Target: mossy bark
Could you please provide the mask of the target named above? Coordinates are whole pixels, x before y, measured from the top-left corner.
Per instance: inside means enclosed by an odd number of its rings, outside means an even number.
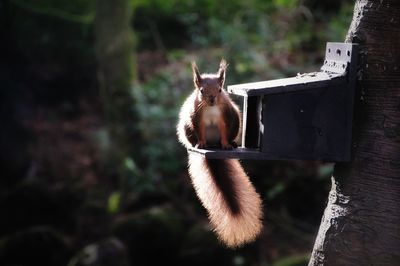
[[[97,70],[101,100],[108,128],[109,135],[111,140],[108,161],[117,170],[123,184],[126,179],[126,173],[124,163],[132,152],[132,148],[137,134],[137,126],[136,116],[134,110],[134,100],[132,96],[132,87],[136,78],[136,74],[133,31],[131,27],[133,8],[130,0],[97,0],[96,5],[96,14],[94,26],[95,30],[95,51],[98,64]]]

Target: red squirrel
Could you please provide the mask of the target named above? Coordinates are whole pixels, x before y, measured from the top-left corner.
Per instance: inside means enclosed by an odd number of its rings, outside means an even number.
[[[260,197],[256,191],[238,160],[233,159],[211,160],[195,154],[189,153],[189,174],[197,195],[207,211],[211,223],[219,239],[229,247],[235,248],[252,241],[258,236],[262,228],[262,205]],[[216,74],[200,74],[195,62],[192,63],[194,90],[181,107],[177,129],[178,140],[187,148],[192,147],[200,148],[217,147],[224,149],[231,149],[237,146],[235,141],[239,134],[241,126],[241,119],[239,108],[229,97],[224,88],[225,76],[227,65],[226,60],[221,60],[219,69]]]

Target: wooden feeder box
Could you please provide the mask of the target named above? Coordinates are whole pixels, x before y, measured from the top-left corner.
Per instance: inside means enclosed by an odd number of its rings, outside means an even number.
[[[243,96],[243,105],[242,146],[234,150],[189,149],[189,152],[201,154],[210,159],[225,159],[229,158],[275,160],[319,160],[337,162],[350,160],[353,111],[357,61],[357,45],[350,43],[327,43],[324,63],[319,72],[299,74],[295,77],[228,86],[228,92],[235,95]]]

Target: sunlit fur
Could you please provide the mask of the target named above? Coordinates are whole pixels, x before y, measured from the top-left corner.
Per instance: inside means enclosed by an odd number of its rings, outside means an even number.
[[[218,167],[220,167],[219,176],[213,176],[213,172],[207,164],[206,159],[194,154],[189,154],[189,171],[191,179],[197,194],[203,205],[208,211],[210,221],[215,231],[221,240],[229,247],[237,247],[254,240],[259,234],[262,228],[262,209],[261,200],[243,169],[238,161],[234,159],[218,160]],[[227,199],[228,196],[232,199],[236,201],[237,209],[233,211]],[[231,188],[228,189],[220,187],[217,180],[223,184],[227,182],[231,182]],[[225,194],[231,192],[233,191],[233,195],[227,195]]]
[[[260,234],[262,227],[262,203],[260,198],[240,164],[238,160],[233,159],[215,160],[209,160],[197,155],[189,153],[189,171],[191,179],[197,195],[206,209],[211,223],[220,240],[230,247],[237,247],[254,240]],[[204,106],[209,105],[206,98],[202,98],[207,92],[217,96],[215,105],[222,109],[228,107],[234,110],[230,115],[237,116],[240,120],[240,115],[238,107],[233,103],[226,92],[222,89],[221,93],[215,94],[218,89],[214,81],[219,81],[222,88],[225,76],[226,62],[222,61],[220,65],[220,69],[217,74],[204,74],[200,75],[195,64],[193,69],[195,89],[191,95],[187,98],[180,111],[179,120],[177,127],[177,133],[179,141],[186,147],[192,147],[198,144],[198,137],[194,125],[194,119],[196,112],[202,112]],[[230,140],[234,140],[239,133],[240,121],[235,131]],[[200,94],[199,87],[210,90]],[[234,117],[223,117],[220,119],[229,119]],[[203,82],[206,78],[207,82]],[[206,85],[210,85],[209,89]]]

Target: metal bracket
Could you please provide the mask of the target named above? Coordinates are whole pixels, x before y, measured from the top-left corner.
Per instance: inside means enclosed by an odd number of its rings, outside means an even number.
[[[242,159],[283,160],[291,159],[302,160],[345,161],[350,160],[354,92],[355,88],[357,61],[357,45],[350,43],[327,43],[324,63],[319,71],[310,73],[300,74],[294,77],[274,80],[241,84],[228,86],[228,93],[243,96],[243,110],[242,147],[230,151],[190,148],[189,152],[199,154],[211,159],[237,158]]]

